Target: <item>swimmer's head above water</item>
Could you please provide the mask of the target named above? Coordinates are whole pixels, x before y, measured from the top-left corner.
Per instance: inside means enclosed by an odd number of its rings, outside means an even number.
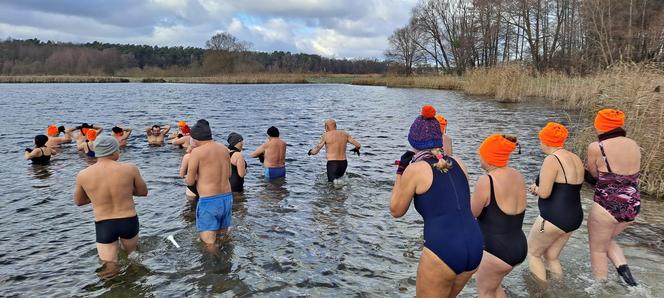
[[[267,131],[267,134],[269,137],[278,138],[280,134],[279,130],[275,126],[271,126]]]

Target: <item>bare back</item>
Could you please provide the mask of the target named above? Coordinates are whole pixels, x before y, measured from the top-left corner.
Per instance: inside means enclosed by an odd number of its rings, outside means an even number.
[[[641,155],[640,148],[635,141],[626,137],[618,137],[602,141],[605,153],[612,172],[622,175],[629,175],[637,173],[640,169]],[[598,143],[594,142],[590,146],[589,150],[594,152],[593,156],[595,156],[593,163],[596,165],[596,169],[602,172],[608,172],[607,166],[603,159]]]
[[[582,160],[575,154],[566,150],[561,150],[553,154],[559,158],[560,162],[564,168],[560,168],[560,164],[556,161],[557,174],[556,175],[555,182],[560,183],[579,184],[583,183],[584,179],[584,168]]]
[[[350,135],[344,131],[336,130],[324,132],[323,138],[325,143],[325,147],[327,156],[327,160],[346,160],[346,148],[349,141]]]
[[[231,191],[229,179],[230,173],[230,154],[228,149],[224,146],[215,142],[209,142],[209,143],[197,146],[190,154],[187,170],[187,181],[190,186],[192,178],[196,180],[196,184],[200,197],[208,197],[226,193]]]
[[[495,198],[498,206],[505,214],[514,215],[522,213],[525,209],[527,205],[526,187],[524,178],[517,170],[507,167],[492,171],[490,174],[493,179]]]
[[[123,218],[135,216],[136,214],[133,197],[137,189],[145,185],[141,177],[137,167],[131,164],[120,163],[115,161],[106,160],[95,164],[81,171],[77,178],[77,182],[88,197],[93,206],[95,221],[98,221],[115,218]]]
[[[264,165],[269,168],[276,167],[285,167],[286,149],[287,145],[284,141],[279,138],[271,138],[265,145],[265,158]]]

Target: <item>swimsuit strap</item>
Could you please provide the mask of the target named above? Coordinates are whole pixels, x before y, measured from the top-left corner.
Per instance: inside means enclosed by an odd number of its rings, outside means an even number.
[[[599,145],[603,159],[606,164],[608,172],[612,172],[611,168],[606,155],[605,152],[604,147],[602,142],[599,142]]]
[[[495,201],[496,200],[495,198],[494,185],[493,180],[491,175],[488,175],[488,176],[490,180],[490,199],[491,201]],[[496,203],[497,205],[497,202]]]
[[[565,178],[565,182],[567,185],[568,181],[566,177],[566,173],[563,165],[559,158],[554,154],[552,154],[557,160],[559,163],[563,172]]]

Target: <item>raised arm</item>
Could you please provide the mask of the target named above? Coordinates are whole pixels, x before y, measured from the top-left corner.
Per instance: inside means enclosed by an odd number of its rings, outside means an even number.
[[[29,160],[35,157],[38,157],[36,156],[38,149],[37,151],[36,148],[29,151],[28,152],[26,148],[26,151],[24,153],[24,158],[27,160]]]
[[[167,125],[161,128],[161,134],[164,136],[166,136],[170,130],[171,128],[171,126],[169,125]]]
[[[133,131],[131,128],[126,128],[124,129],[123,130],[123,135],[122,139],[126,140],[127,139],[129,138]]]
[[[140,171],[137,166],[132,165],[132,171],[134,175],[134,188],[133,195],[136,196],[147,196],[148,192],[148,189],[146,184],[140,173]]]
[[[82,206],[91,203],[91,201],[88,196],[84,189],[82,187],[80,181],[80,174],[76,177],[76,182],[74,196],[74,203],[78,206]]]
[[[315,155],[319,153],[320,151],[324,146],[326,142],[325,139],[325,138],[326,135],[324,133],[321,137],[319,142],[315,147],[310,150],[309,149],[308,155]]]

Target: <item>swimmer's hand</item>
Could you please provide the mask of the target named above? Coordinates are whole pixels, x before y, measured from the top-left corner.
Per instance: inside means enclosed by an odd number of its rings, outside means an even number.
[[[528,191],[532,194],[538,196],[538,186],[536,184],[532,184],[529,188]]]
[[[360,156],[360,149],[359,147],[355,147],[356,148],[349,150],[352,152],[354,152],[358,155],[356,156]]]
[[[261,154],[257,157],[262,165],[264,162],[264,154]]]
[[[414,152],[409,150],[401,156],[397,170],[397,175],[402,175],[406,168],[408,167],[412,160],[415,154]]]
[[[310,149],[307,154],[310,156],[314,154],[312,154],[312,149]]]
[[[29,153],[33,152],[32,151],[32,149],[30,148],[25,148],[25,151]]]

